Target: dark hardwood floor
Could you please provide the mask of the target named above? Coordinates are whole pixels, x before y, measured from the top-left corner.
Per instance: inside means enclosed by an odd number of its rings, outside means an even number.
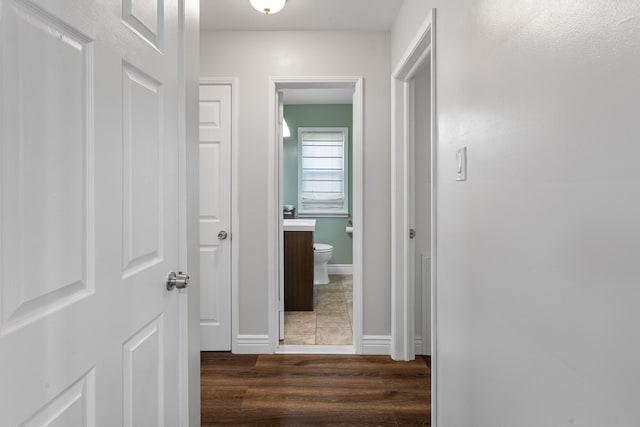
[[[201,360],[202,426],[264,425],[333,426],[397,426],[430,425],[431,395],[430,358],[421,356],[411,362],[397,362],[386,356],[326,355],[233,355],[229,353],[202,352]]]

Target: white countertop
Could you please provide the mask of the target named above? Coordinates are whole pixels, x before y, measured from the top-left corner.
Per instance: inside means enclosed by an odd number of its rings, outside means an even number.
[[[283,219],[283,227],[284,231],[315,231],[316,219]]]

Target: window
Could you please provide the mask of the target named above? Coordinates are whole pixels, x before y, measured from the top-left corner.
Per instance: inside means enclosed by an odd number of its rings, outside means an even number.
[[[320,216],[348,216],[348,165],[347,160],[348,128],[298,128],[298,162],[299,166],[298,181],[298,211],[299,215]]]

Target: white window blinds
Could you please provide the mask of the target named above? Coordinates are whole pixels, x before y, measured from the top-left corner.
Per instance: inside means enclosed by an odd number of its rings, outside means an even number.
[[[298,128],[298,138],[299,147],[298,210],[299,214],[330,215],[342,216],[348,214],[348,181],[347,158],[348,128]]]

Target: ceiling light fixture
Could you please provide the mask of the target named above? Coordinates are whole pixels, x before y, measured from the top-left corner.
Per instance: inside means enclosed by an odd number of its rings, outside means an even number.
[[[262,13],[267,14],[267,15],[276,13],[280,11],[284,7],[288,0],[250,0],[251,5],[257,10]]]

